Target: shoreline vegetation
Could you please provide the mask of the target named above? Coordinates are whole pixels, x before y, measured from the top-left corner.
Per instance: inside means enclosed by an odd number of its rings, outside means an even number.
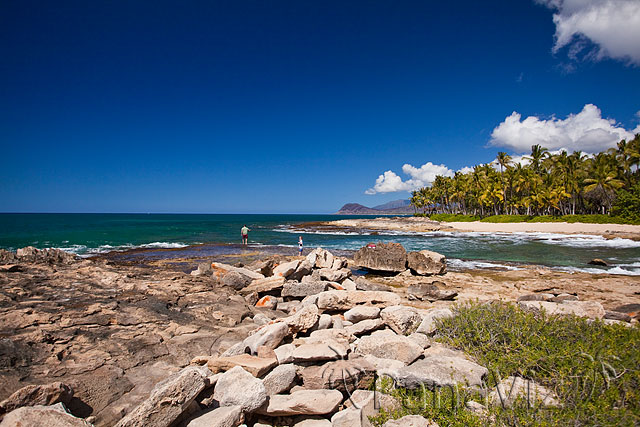
[[[436,176],[431,186],[413,191],[410,201],[416,209],[427,215],[440,214],[457,214],[477,216],[483,218],[489,216],[514,215],[518,216],[607,215],[636,223],[640,222],[640,133],[631,140],[618,142],[617,147],[591,156],[578,151],[570,154],[563,150],[553,154],[539,145],[532,145],[530,155],[523,158],[524,162],[515,162],[506,152],[500,152],[492,163],[476,165],[467,172],[457,171],[454,176]]]

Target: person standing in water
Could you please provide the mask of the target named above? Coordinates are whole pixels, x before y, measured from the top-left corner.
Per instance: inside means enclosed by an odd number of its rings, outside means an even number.
[[[299,248],[299,255],[302,256],[303,248],[303,240],[302,236],[299,236],[298,246]]]
[[[241,229],[242,243],[243,245],[247,245],[248,243],[248,233],[250,230],[245,223]]]

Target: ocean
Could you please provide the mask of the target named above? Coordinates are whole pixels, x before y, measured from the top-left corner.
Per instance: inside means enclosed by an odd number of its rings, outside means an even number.
[[[218,251],[234,250],[241,241],[240,229],[245,223],[250,229],[249,246],[253,248],[269,248],[280,253],[297,254],[297,237],[302,234],[306,250],[317,247],[349,253],[371,242],[399,242],[408,250],[433,250],[447,256],[450,268],[458,270],[471,269],[516,269],[525,264],[538,264],[569,272],[575,271],[630,275],[640,275],[640,242],[621,238],[611,239],[590,235],[569,235],[545,233],[530,233],[426,232],[422,233],[386,231],[375,233],[366,230],[350,232],[320,230],[312,225],[300,228],[298,224],[361,217],[328,215],[238,214],[0,214],[0,248],[11,250],[26,246],[41,248],[58,248],[87,257],[114,251],[124,251],[133,249],[188,248],[193,245],[204,245]],[[594,258],[601,258],[609,263],[608,267],[587,266],[587,262]]]

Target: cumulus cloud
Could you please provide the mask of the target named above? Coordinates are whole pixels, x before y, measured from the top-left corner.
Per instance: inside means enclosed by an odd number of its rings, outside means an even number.
[[[598,60],[608,57],[625,61],[631,64],[640,65],[640,1],[636,0],[535,0],[555,11],[553,21],[556,27],[554,53],[566,47],[568,56],[572,59],[584,58]],[[595,49],[591,48],[587,40],[591,41],[595,45]]]
[[[490,145],[509,148],[516,153],[525,153],[530,151],[532,145],[538,144],[550,150],[565,149],[569,151],[599,152],[615,146],[622,139],[632,139],[635,133],[640,132],[640,126],[631,131],[626,130],[618,125],[615,120],[602,118],[600,109],[592,104],[587,104],[580,113],[570,115],[564,120],[553,117],[547,121],[531,115],[523,120],[521,115],[515,111],[494,129],[491,135]]]
[[[380,193],[396,192],[401,191],[412,191],[426,186],[430,186],[437,175],[446,176],[453,176],[454,172],[443,164],[436,165],[429,161],[418,168],[409,164],[402,165],[402,172],[411,178],[404,180],[393,171],[389,170],[378,176],[373,187],[364,192],[370,195]]]

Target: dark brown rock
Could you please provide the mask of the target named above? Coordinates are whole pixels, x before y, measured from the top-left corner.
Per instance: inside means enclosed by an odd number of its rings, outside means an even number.
[[[398,243],[384,243],[380,242],[376,244],[371,243],[357,251],[354,256],[354,261],[356,265],[375,271],[388,272],[393,272],[398,273],[406,270],[407,260],[407,255],[406,251],[402,245]]]
[[[608,266],[608,263],[601,259],[599,259],[595,258],[597,259],[593,259],[587,263],[590,265],[603,266]]]
[[[0,403],[0,415],[11,411],[17,408],[25,406],[45,405],[51,405],[60,402],[68,405],[73,396],[73,391],[68,385],[61,382],[55,382],[44,385],[31,385],[21,388],[6,399]]]

